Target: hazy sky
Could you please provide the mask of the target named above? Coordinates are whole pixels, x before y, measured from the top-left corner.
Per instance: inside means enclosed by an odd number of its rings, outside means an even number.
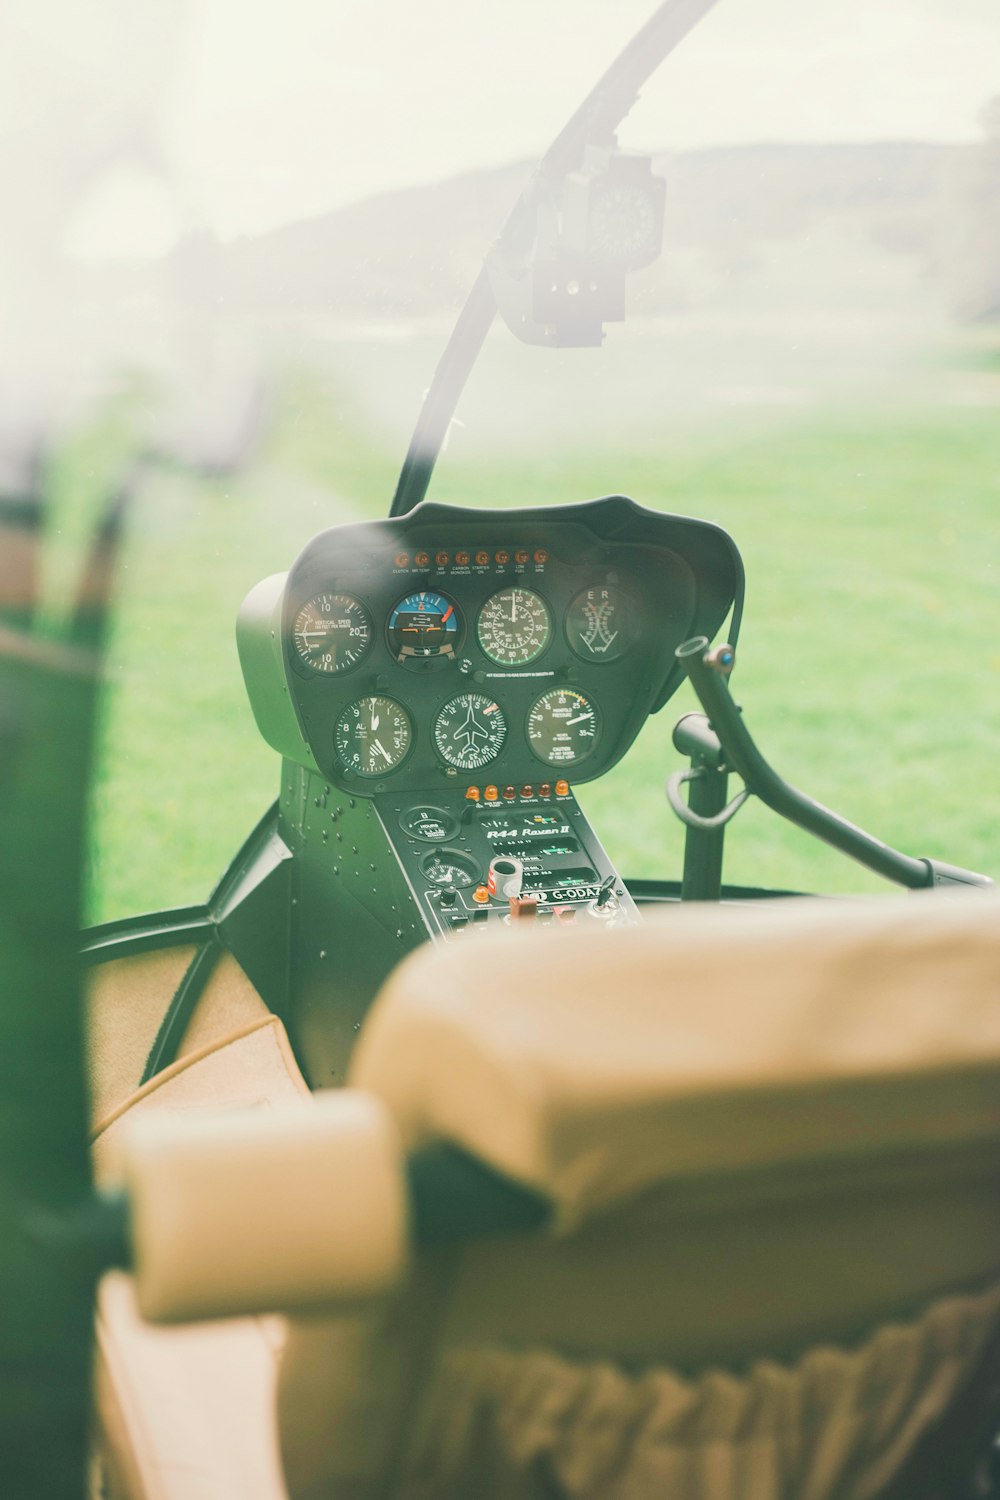
[[[0,69],[0,123],[16,140],[19,121],[42,119],[50,172],[65,133],[65,174],[76,198],[68,240],[78,252],[155,251],[182,228],[199,222],[228,237],[318,213],[365,194],[538,153],[615,52],[654,8],[650,0],[412,0],[76,0],[5,0]],[[1000,0],[722,0],[654,78],[623,132],[623,143],[676,147],[757,140],[970,139],[985,99],[1000,92]],[[85,154],[88,131],[125,148]]]

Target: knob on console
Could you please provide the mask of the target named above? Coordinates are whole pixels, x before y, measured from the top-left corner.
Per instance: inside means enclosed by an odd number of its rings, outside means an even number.
[[[520,896],[523,884],[523,861],[512,856],[497,856],[490,861],[487,883],[490,894],[507,900]]]

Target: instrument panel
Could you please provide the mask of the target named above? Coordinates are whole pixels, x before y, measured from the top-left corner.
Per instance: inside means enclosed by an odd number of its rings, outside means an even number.
[[[714,635],[743,586],[739,556],[727,534],[709,524],[647,511],[620,496],[578,505],[488,512],[425,503],[405,517],[332,528],[311,541],[283,581],[279,629],[285,694],[314,765],[335,784],[360,795],[467,785],[471,795],[493,799],[565,779],[592,780],[621,757],[648,715],[660,707],[680,680],[673,652],[694,631]],[[241,654],[258,722],[267,737],[287,754],[290,736],[269,734],[246,659],[254,650],[241,639]]]

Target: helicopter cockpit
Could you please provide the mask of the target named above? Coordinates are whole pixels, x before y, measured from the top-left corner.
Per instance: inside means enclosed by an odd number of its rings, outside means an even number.
[[[381,981],[405,954],[424,940],[453,941],[499,923],[634,925],[638,908],[573,794],[572,783],[597,778],[623,756],[647,718],[667,701],[685,676],[676,649],[692,634],[713,636],[742,596],[742,566],[733,542],[716,526],[646,511],[620,496],[571,507],[483,512],[426,503],[403,518],[336,528],[312,540],[287,575],[269,577],[247,596],[237,629],[241,660],[258,727],[283,760],[277,831],[289,854],[294,906],[289,952],[292,1023],[310,1077],[318,1086],[344,1077],[354,1035]]]
[[[960,252],[948,183],[971,178],[969,142],[724,147],[708,132],[700,159],[623,147],[618,130],[656,69],[716,7],[716,0],[663,0],[568,118],[536,165],[483,171],[490,229],[463,220],[463,179],[430,188],[435,300],[420,302],[421,208],[365,197],[330,224],[289,224],[262,275],[259,244],[192,233],[154,273],[183,289],[188,369],[209,375],[207,326],[226,303],[225,338],[265,347],[281,393],[274,444],[245,483],[230,441],[190,459],[146,439],[150,388],[112,389],[108,424],[49,472],[32,458],[0,492],[0,1274],[0,1489],[28,1500],[461,1500],[965,1500],[999,1495],[1000,1284],[998,934],[992,833],[957,766],[993,767],[988,711],[997,446],[995,336],[901,341],[885,370],[907,369],[905,423],[890,400],[870,421],[859,373],[894,297],[913,323],[933,270]],[[552,363],[568,437],[555,461],[512,441],[514,404],[496,403],[481,469],[458,456],[427,495],[471,373],[497,322],[497,346]],[[820,900],[773,887],[788,831],[810,850],[916,892],[912,899]],[[425,9],[400,5],[393,130],[433,120],[420,57],[443,52]],[[378,394],[424,367],[441,345],[391,501]],[[823,426],[803,416],[801,326],[843,355]],[[758,722],[837,806],[857,808],[862,828],[778,776],[751,735]],[[701,382],[712,397],[663,459],[664,421]],[[982,719],[933,748],[943,704],[976,696]],[[72,587],[58,554],[60,490],[85,559]],[[744,557],[765,585],[732,691],[744,610]],[[92,526],[83,477],[126,448]],[[519,69],[557,54],[491,18]],[[180,719],[205,733],[180,794],[174,787]],[[788,884],[855,896],[858,887],[806,862]],[[604,350],[611,378],[598,394],[593,356],[628,310],[638,331]],[[739,43],[716,55],[736,78],[756,77],[738,20]],[[207,898],[206,868],[259,818]],[[153,284],[132,266],[127,314],[139,316]],[[587,443],[595,414],[618,431],[607,454]],[[566,52],[595,40],[568,5]],[[976,360],[969,401],[948,362]],[[317,47],[325,110],[332,48]],[[73,226],[84,249],[103,209]],[[545,407],[544,383],[514,397]],[[651,271],[673,234],[668,275]]]

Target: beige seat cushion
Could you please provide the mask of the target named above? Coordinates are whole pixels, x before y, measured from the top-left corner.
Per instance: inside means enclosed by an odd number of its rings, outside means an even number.
[[[275,1410],[276,1368],[286,1329],[282,1318],[245,1318],[175,1329],[156,1329],[139,1319],[130,1278],[117,1272],[104,1278],[100,1289],[96,1335],[99,1438],[110,1500],[287,1500],[278,1452]],[[188,1113],[229,1103],[233,1108],[264,1108],[308,1093],[280,1022],[272,1016],[184,1059],[145,1086],[98,1127],[94,1156],[103,1182],[116,1179],[121,1134],[128,1120],[139,1112],[161,1109]]]
[[[424,1321],[407,1330],[404,1307],[370,1337],[362,1388],[391,1396],[390,1411],[371,1397],[350,1464],[312,1436],[357,1417],[359,1378],[344,1366],[344,1325],[291,1326],[280,1395],[297,1412],[285,1465],[295,1500],[406,1495],[408,1500],[595,1500],[833,1500],[872,1498],[968,1373],[996,1321],[1000,1272],[1000,1004],[1000,901],[995,895],[925,896],[860,904],[791,902],[746,909],[675,910],[647,920],[640,932],[520,930],[418,952],[391,976],[365,1027],[350,1080],[387,1100],[410,1147],[449,1140],[556,1200],[556,1234],[483,1241],[426,1256],[409,1313],[422,1306]],[[409,1361],[410,1379],[394,1389],[384,1335],[391,1326],[395,1367]]]
[[[410,1148],[439,1137],[460,1145],[516,1179],[553,1196],[564,1228],[634,1197],[651,1184],[871,1159],[1000,1141],[1000,897],[977,892],[955,898],[929,894],[860,903],[789,901],[751,909],[680,907],[648,919],[640,930],[531,930],[470,935],[467,942],[418,951],[392,974],[365,1026],[351,1071],[351,1083],[379,1094],[390,1104]]]

